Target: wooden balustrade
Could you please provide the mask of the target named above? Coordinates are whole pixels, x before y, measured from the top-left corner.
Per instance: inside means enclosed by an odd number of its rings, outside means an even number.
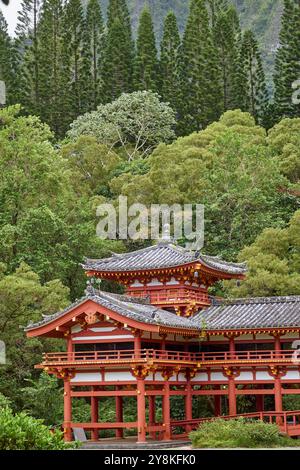
[[[219,362],[223,364],[230,363],[236,363],[264,361],[269,362],[293,362],[294,350],[274,351],[242,351],[232,352],[228,351],[224,352],[192,352],[146,349],[142,349],[137,357],[134,350],[101,351],[87,352],[65,352],[45,353],[43,356],[43,362],[48,364],[55,363],[63,364],[68,363],[100,362],[107,363],[117,361],[133,361],[146,362],[149,360],[162,361],[185,362],[197,364],[202,363],[203,365],[211,363],[215,364]]]

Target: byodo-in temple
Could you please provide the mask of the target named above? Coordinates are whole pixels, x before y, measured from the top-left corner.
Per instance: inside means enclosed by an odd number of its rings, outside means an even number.
[[[115,254],[106,259],[87,259],[83,267],[89,277],[86,295],[61,312],[45,317],[37,323],[30,323],[26,330],[28,337],[45,337],[60,338],[66,341],[66,352],[47,353],[38,367],[64,380],[64,431],[66,440],[73,440],[73,429],[81,428],[92,441],[100,440],[103,430],[111,430],[118,439],[124,438],[128,429],[135,434],[139,443],[156,439],[168,441],[186,435],[199,424],[200,417],[196,415],[193,403],[200,396],[209,396],[214,406],[214,416],[221,416],[226,411],[228,416],[236,416],[239,412],[237,405],[239,396],[251,396],[259,414],[263,412],[266,398],[271,397],[274,414],[278,417],[283,409],[283,396],[300,394],[300,370],[293,342],[300,339],[300,297],[252,298],[229,301],[210,297],[207,289],[218,281],[232,279],[242,282],[247,270],[245,265],[225,262],[218,258],[187,250],[167,241],[162,241],[153,246],[126,254]],[[79,423],[72,420],[72,403],[83,396],[90,405],[90,422]],[[125,295],[104,292],[97,287],[96,278],[118,282],[125,287]],[[113,422],[103,422],[101,412],[106,396],[116,402]],[[123,406],[128,397],[134,397],[137,411],[135,421],[124,420]],[[173,396],[182,397],[182,420],[173,420],[171,406]]]

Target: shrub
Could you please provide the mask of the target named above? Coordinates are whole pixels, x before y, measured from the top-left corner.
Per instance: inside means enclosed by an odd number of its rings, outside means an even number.
[[[264,447],[268,448],[272,447],[297,446],[297,442],[286,436],[281,435],[276,424],[268,424],[261,421],[249,420],[243,418],[239,418],[234,420],[226,420],[218,419],[204,423],[195,431],[190,434],[193,447],[198,448],[231,448],[242,447],[247,448]]]
[[[62,432],[58,431],[51,432],[48,427],[44,425],[42,420],[38,420],[29,416],[23,412],[14,415],[11,409],[7,406],[3,406],[0,410],[0,450],[62,450],[76,447],[76,444],[72,443],[65,443],[62,438],[63,436]]]

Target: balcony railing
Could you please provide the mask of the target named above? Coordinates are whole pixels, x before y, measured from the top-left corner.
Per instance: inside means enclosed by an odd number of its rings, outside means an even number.
[[[166,304],[170,304],[174,305],[179,304],[187,304],[194,301],[201,304],[208,304],[210,303],[208,295],[204,292],[197,292],[189,289],[181,288],[176,289],[172,289],[156,291],[146,290],[136,290],[132,289],[128,290],[128,294],[140,298],[141,298],[149,295],[151,304],[157,305]]]
[[[66,352],[44,353],[43,358],[43,364],[59,364],[76,363],[80,364],[97,362],[98,363],[129,362],[146,362],[150,360],[158,362],[173,362],[199,364],[206,365],[210,364],[231,363],[266,362],[297,362],[297,351],[292,350],[274,351],[264,351],[212,352],[190,352],[146,349],[137,352],[133,350],[105,351],[83,352]]]

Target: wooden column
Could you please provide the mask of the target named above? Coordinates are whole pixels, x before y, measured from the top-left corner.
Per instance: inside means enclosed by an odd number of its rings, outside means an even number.
[[[70,377],[66,377],[65,379],[64,377],[64,440],[67,441],[72,441],[72,432],[71,428],[72,416],[72,412],[71,391],[71,386]]]
[[[140,358],[141,356],[141,336],[139,332],[135,334],[134,341],[134,352],[135,358]]]
[[[115,401],[116,399],[116,404],[115,402],[116,408],[116,421],[119,422],[123,422],[123,397],[121,396],[116,396]],[[120,428],[116,430],[116,437],[119,438],[123,438],[123,429]]]
[[[94,423],[98,423],[99,416],[98,409],[98,397],[91,396],[91,422]],[[98,429],[92,429],[91,434],[91,439],[97,441],[99,437],[99,433]],[[92,391],[95,391],[95,387],[92,387]]]
[[[235,340],[233,336],[229,337],[229,346],[230,356],[233,357],[235,356]]]
[[[274,389],[275,407],[275,411],[278,412],[282,412],[283,407],[282,404],[282,391],[281,380],[279,376],[277,377],[275,377]]]
[[[170,386],[167,382],[164,386],[164,390],[165,394],[164,393],[162,402],[163,406],[163,425],[165,429],[164,433],[163,440],[171,440],[171,435],[170,414]]]
[[[148,399],[149,401],[149,424],[150,426],[155,424],[156,422],[155,403],[155,396],[149,395]],[[153,440],[154,439],[155,441],[156,437],[156,432],[151,432],[150,434]]]
[[[274,343],[275,355],[279,357],[280,357],[281,345],[281,343],[280,334],[274,334]]]
[[[143,378],[137,378],[137,409],[138,431],[138,443],[142,443],[146,442],[146,415],[145,388],[145,383]]]
[[[222,396],[220,395],[215,395],[214,398],[214,414],[216,417],[221,416],[222,412],[222,404],[221,399],[222,401]],[[216,386],[215,388],[220,389],[220,386]]]
[[[67,352],[69,356],[69,359],[71,360],[73,359],[72,357],[73,349],[72,338],[70,334],[67,338]]]
[[[232,376],[228,378],[228,390],[229,410],[229,415],[235,415],[237,414],[236,397],[236,390],[234,376],[233,378]]]
[[[265,411],[264,410],[264,395],[256,395],[256,411],[259,412]]]
[[[187,420],[191,420],[193,419],[192,414],[192,386],[190,380],[187,380],[186,390],[185,401],[185,419]],[[187,425],[186,430],[188,432],[190,432],[192,430],[191,425]]]

